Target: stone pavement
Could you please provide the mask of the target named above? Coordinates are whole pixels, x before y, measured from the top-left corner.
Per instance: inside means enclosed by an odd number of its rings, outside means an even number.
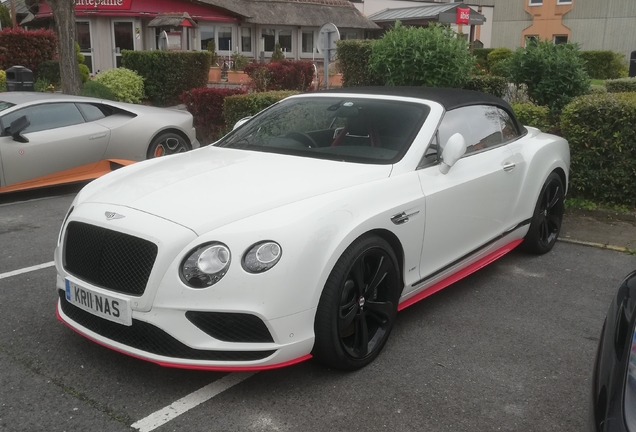
[[[559,238],[560,241],[581,244],[632,253],[636,253],[636,213],[620,213],[611,211],[599,210],[567,209],[565,214]]]

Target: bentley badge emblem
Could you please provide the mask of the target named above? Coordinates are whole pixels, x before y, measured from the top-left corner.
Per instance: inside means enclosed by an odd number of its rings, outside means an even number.
[[[124,218],[126,216],[113,212],[106,211],[105,214],[107,220],[120,219]]]

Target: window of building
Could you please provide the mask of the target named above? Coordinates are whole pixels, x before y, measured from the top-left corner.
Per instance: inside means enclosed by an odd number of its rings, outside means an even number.
[[[232,38],[233,28],[229,26],[217,26],[208,24],[200,25],[200,30],[201,50],[207,50],[208,44],[209,42],[214,41],[217,54],[227,56],[229,51],[233,51],[236,47]]]
[[[572,4],[572,0],[557,0],[557,5],[563,5]]]
[[[241,51],[244,52],[252,52],[252,39],[251,28],[247,27],[241,27],[240,31],[241,37]]]
[[[215,49],[219,47],[216,45],[215,34],[215,25],[201,25],[200,28],[201,50],[207,50],[209,42],[215,42]]]
[[[276,43],[279,43],[282,51],[287,54],[291,54],[293,51],[293,31],[290,29],[285,29],[263,28],[261,33],[262,43],[262,51],[270,53],[274,51]]]
[[[538,44],[539,40],[539,36],[537,35],[530,35],[525,37],[525,45],[526,47],[531,46],[535,46]]]
[[[543,0],[529,0],[529,5],[532,6],[541,6],[543,4]]]
[[[232,42],[232,27],[219,27],[217,36],[218,40],[217,51],[233,51]]]
[[[553,39],[554,44],[564,44],[568,42],[568,36],[566,35],[555,35]]]
[[[302,53],[313,53],[315,45],[315,35],[314,31],[310,30],[303,30],[302,33],[302,48],[301,46]]]

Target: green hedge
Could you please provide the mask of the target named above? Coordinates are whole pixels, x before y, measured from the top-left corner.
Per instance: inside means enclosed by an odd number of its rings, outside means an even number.
[[[342,84],[343,87],[369,86],[381,85],[382,78],[372,75],[368,68],[369,60],[371,56],[372,47],[376,40],[343,40],[337,42],[337,55],[340,69],[343,73]]]
[[[0,92],[5,92],[6,90],[6,74],[4,70],[0,70]]]
[[[58,60],[51,60],[40,63],[38,70],[36,80],[43,80],[57,87],[61,85],[60,65]]]
[[[494,95],[502,98],[506,93],[508,89],[508,83],[505,78],[497,76],[483,75],[471,76],[466,84],[465,83],[464,89],[480,91]]]
[[[550,119],[548,107],[540,106],[534,104],[530,102],[519,102],[517,103],[512,103],[511,105],[517,117],[522,124],[526,126],[536,127],[537,128],[544,132],[548,132],[553,129],[553,125]]]
[[[602,51],[581,51],[580,56],[585,60],[585,68],[591,78],[604,80],[621,78],[627,76],[628,69],[624,54],[606,50]]]
[[[625,205],[631,208],[636,207],[636,130],[633,126],[636,122],[636,93],[609,93],[580,96],[564,108],[561,117],[561,129],[564,137],[569,141],[571,152],[571,165],[570,190],[572,196],[610,205]]]
[[[225,124],[231,129],[237,121],[245,117],[252,116],[275,103],[289,96],[300,93],[297,91],[286,91],[274,91],[227,96],[224,101],[223,106],[223,116],[225,120]]]
[[[605,81],[605,86],[608,92],[613,93],[636,92],[636,78],[623,78],[610,80]]]
[[[489,67],[488,58],[489,53],[495,49],[493,48],[473,48],[473,54],[475,57],[477,62],[477,66],[480,71],[486,72],[486,73],[490,71]]]
[[[492,75],[501,76],[507,76],[506,61],[508,59],[513,55],[513,51],[511,49],[504,47],[493,49],[487,56],[488,63],[489,67],[489,71]]]
[[[211,55],[206,51],[195,52],[191,51],[175,52],[157,50],[151,51],[139,51],[123,50],[122,55],[123,66],[136,72],[144,78],[146,95],[153,105],[160,106],[165,106],[178,103],[181,92],[195,88],[207,86]]]

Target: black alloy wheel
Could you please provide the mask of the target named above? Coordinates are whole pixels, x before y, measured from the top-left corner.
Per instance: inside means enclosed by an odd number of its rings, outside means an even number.
[[[387,341],[395,320],[400,290],[399,285],[400,279],[396,257],[389,244],[380,237],[367,236],[359,239],[350,246],[343,254],[332,271],[326,284],[318,308],[315,325],[316,339],[313,353],[317,358],[332,367],[348,370],[358,369],[365,366],[375,359]]]
[[[557,240],[560,231],[564,213],[564,188],[560,177],[557,173],[553,172],[548,177],[542,189],[537,202],[529,230],[523,242],[523,247],[529,252],[537,254],[543,254],[549,252],[553,247]]]
[[[152,158],[179,153],[185,152],[190,149],[187,141],[181,136],[175,133],[168,132],[158,135],[151,143],[147,153],[148,159]]]

